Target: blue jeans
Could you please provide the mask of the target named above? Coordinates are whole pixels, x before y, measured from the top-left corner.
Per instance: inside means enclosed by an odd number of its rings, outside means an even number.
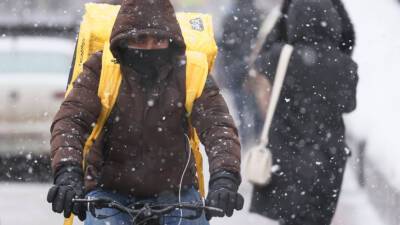
[[[158,197],[146,198],[132,198],[116,193],[109,192],[101,189],[97,189],[88,193],[86,197],[107,197],[119,202],[126,206],[138,202],[165,203],[178,203],[178,196],[175,194],[170,192],[166,193],[161,193]],[[105,219],[101,219],[95,218],[88,210],[86,219],[83,225],[132,225],[132,220],[130,216],[125,213],[120,213],[118,210],[110,208],[106,208],[102,209],[95,209],[97,214],[111,216]],[[201,197],[198,191],[194,187],[186,190],[182,190],[181,198],[181,202],[196,202],[201,201]],[[160,219],[160,225],[178,225],[180,220],[181,212],[180,210],[176,210]],[[209,225],[209,223],[206,219],[204,213],[203,213],[200,218],[194,220],[182,219],[180,225]],[[182,210],[184,216],[194,215],[194,212],[189,210]]]

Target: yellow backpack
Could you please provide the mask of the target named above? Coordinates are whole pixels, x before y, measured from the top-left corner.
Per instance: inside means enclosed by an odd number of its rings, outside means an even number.
[[[95,127],[85,144],[83,153],[85,159],[89,152],[94,141],[99,135],[117,99],[122,78],[119,64],[116,64],[113,56],[110,50],[109,41],[112,29],[120,6],[104,4],[89,3],[85,5],[86,11],[82,21],[75,56],[75,63],[72,78],[68,87],[66,96],[71,91],[73,83],[82,71],[83,64],[93,53],[101,50],[103,51],[102,64],[102,68],[98,92],[102,105],[102,110]],[[186,72],[186,101],[185,106],[189,118],[195,100],[201,95],[208,75],[213,67],[217,52],[217,46],[215,42],[211,15],[196,13],[177,13],[176,16],[180,26],[186,46],[186,57],[187,61]],[[200,142],[195,130],[191,125],[190,130],[190,140],[191,148],[195,158],[200,193],[204,196],[204,183],[202,163],[202,157],[200,151]]]

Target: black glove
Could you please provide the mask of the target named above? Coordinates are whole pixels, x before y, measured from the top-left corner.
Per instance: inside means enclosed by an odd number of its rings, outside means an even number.
[[[222,171],[211,175],[209,186],[209,192],[205,202],[206,206],[214,207],[222,209],[225,213],[206,212],[206,217],[208,221],[213,217],[222,217],[226,215],[229,217],[232,216],[234,209],[239,210],[243,209],[244,200],[243,196],[238,193],[238,188],[241,182],[240,175],[231,173],[226,171]]]
[[[68,219],[73,212],[82,221],[84,221],[86,217],[86,209],[85,204],[79,203],[73,203],[72,200],[74,198],[83,198],[84,194],[83,173],[81,168],[77,166],[64,166],[55,174],[54,185],[49,191],[47,197],[47,201],[52,204],[52,210],[57,213],[64,212],[64,217]]]

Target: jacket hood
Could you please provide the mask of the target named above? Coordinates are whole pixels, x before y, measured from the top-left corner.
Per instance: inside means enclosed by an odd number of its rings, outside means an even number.
[[[342,28],[340,45],[339,46],[340,50],[346,54],[351,55],[354,49],[356,42],[356,37],[353,24],[343,3],[341,0],[329,0],[332,4],[336,11],[339,15],[339,19],[341,24],[341,30]],[[302,0],[298,1],[288,0],[284,0],[282,4],[281,11],[282,15],[283,15],[277,26],[280,31],[280,40],[288,41],[287,27],[288,21],[287,22],[290,7],[292,3],[298,2],[302,2]],[[321,2],[321,4],[325,4],[323,0],[316,2]]]
[[[342,25],[340,20],[340,16],[333,5],[330,0],[296,0],[289,6],[287,20],[287,35],[289,43],[320,43],[325,42],[328,40],[334,45],[339,47],[342,37]]]
[[[158,38],[165,38],[170,40],[170,47],[180,52],[185,51],[185,46],[184,41],[180,27],[176,18],[174,9],[169,0],[123,0],[112,31],[110,39],[110,48],[115,58],[119,59],[120,49],[123,48],[127,40],[131,38],[133,39],[141,36],[142,35],[151,35]]]
[[[351,55],[354,49],[354,47],[356,43],[356,39],[355,35],[354,26],[341,0],[331,0],[335,8],[339,14],[342,25],[342,39],[341,43],[340,48],[343,52],[349,55]]]

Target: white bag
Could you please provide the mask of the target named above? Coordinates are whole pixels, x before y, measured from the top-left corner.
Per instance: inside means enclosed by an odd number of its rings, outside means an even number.
[[[282,49],[279,60],[277,68],[269,104],[264,125],[259,144],[248,151],[244,158],[244,174],[246,179],[251,183],[257,185],[264,185],[268,184],[271,178],[272,174],[272,168],[273,164],[272,155],[271,151],[266,147],[268,143],[268,135],[269,131],[272,121],[273,117],[279,98],[285,76],[290,59],[293,49],[291,45],[286,44]]]
[[[251,183],[257,185],[263,185],[268,184],[271,179],[272,173],[272,165],[273,163],[271,151],[267,149],[265,145],[258,145],[254,147],[247,152],[244,159],[245,178]]]

